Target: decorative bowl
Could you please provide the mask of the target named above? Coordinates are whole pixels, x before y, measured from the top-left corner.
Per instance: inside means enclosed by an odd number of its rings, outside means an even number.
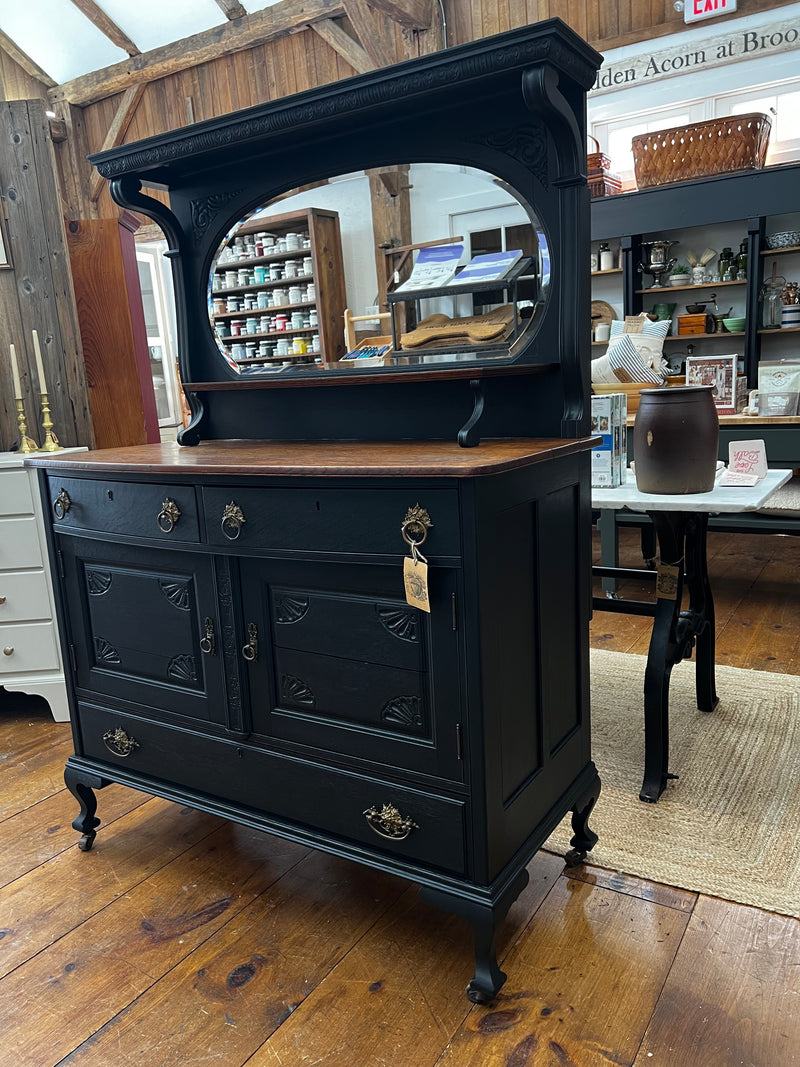
[[[800,231],[784,231],[775,234],[766,236],[765,241],[766,248],[772,250],[800,246]]]
[[[746,321],[744,317],[735,317],[731,318],[724,318],[723,323],[726,329],[732,333],[744,331],[745,321]]]
[[[686,305],[686,309],[687,313],[692,314],[700,314],[704,312],[706,307],[706,303],[693,303],[695,304]]]

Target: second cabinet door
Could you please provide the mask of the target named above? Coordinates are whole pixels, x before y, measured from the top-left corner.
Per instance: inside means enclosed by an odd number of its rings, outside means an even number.
[[[243,560],[241,566],[244,634],[249,635],[245,658],[250,657],[250,691],[253,732],[262,736],[289,741],[366,761],[456,781],[463,780],[463,726],[459,688],[456,571],[438,568],[429,570],[430,615],[408,605],[402,594],[402,572],[400,567]]]

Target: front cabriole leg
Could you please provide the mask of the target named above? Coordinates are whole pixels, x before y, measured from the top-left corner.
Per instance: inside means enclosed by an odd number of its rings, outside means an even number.
[[[79,844],[79,850],[89,851],[92,847],[96,832],[101,820],[95,816],[97,802],[94,790],[100,789],[109,784],[109,779],[77,769],[67,764],[64,774],[65,785],[80,804],[80,812],[71,825],[82,835]]]
[[[493,902],[483,902],[460,898],[447,892],[425,887],[420,888],[420,898],[444,910],[459,914],[466,918],[472,927],[475,957],[475,974],[466,987],[466,995],[473,1003],[486,1004],[492,1001],[506,980],[506,975],[499,967],[497,961],[496,941],[498,930],[510,907],[529,882],[528,870],[524,868],[519,871],[499,898]]]

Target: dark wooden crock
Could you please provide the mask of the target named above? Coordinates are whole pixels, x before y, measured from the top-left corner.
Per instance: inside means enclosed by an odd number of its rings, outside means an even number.
[[[714,486],[718,450],[719,422],[710,386],[676,386],[642,390],[634,425],[634,466],[637,487],[641,492],[655,494],[687,494],[709,492]]]

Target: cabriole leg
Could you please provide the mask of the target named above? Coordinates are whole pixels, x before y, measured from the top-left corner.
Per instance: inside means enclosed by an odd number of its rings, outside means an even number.
[[[80,772],[67,765],[64,775],[65,784],[70,791],[80,804],[80,813],[72,822],[72,827],[82,835],[79,842],[79,849],[83,851],[89,851],[92,847],[96,833],[96,829],[100,824],[101,820],[95,816],[97,802],[94,790],[103,788],[109,781],[98,776]]]
[[[585,861],[587,853],[597,844],[598,836],[588,827],[588,820],[600,794],[602,784],[597,775],[589,787],[576,803],[572,810],[571,824],[573,831],[573,836],[570,841],[572,848],[565,856],[565,862],[569,867],[578,866]]]
[[[466,987],[466,995],[473,1003],[486,1004],[493,1000],[506,980],[506,975],[497,964],[496,943],[497,932],[511,905],[527,885],[529,878],[527,870],[523,868],[518,873],[502,895],[493,903],[484,904],[459,898],[450,894],[426,887],[420,888],[420,898],[446,911],[454,912],[465,917],[472,927],[475,953],[475,974]]]

